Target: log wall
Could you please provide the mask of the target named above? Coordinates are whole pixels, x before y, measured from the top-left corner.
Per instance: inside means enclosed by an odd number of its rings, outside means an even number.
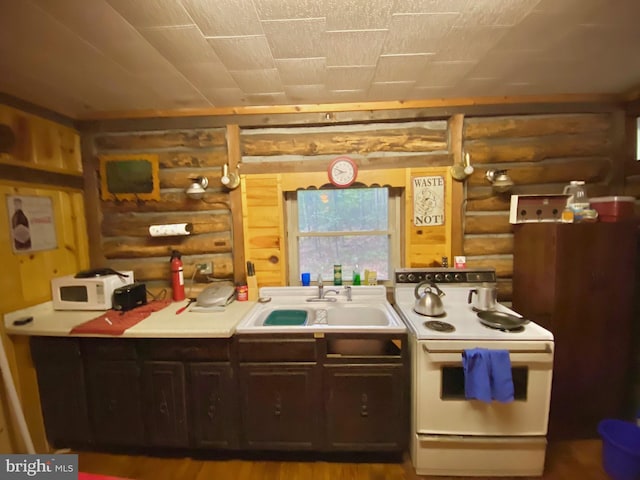
[[[89,144],[85,149],[85,162],[92,175],[98,177],[99,156],[113,154],[157,154],[159,161],[160,200],[156,201],[134,201],[100,200],[99,192],[91,192],[98,205],[99,226],[100,258],[93,262],[117,269],[132,269],[137,280],[146,282],[151,289],[167,286],[170,276],[169,261],[172,250],[178,250],[183,256],[185,279],[194,278],[195,283],[205,283],[212,279],[233,280],[232,254],[233,250],[232,221],[228,191],[220,184],[221,167],[228,160],[225,128],[199,128],[115,133],[96,133],[85,139]],[[181,223],[193,224],[191,235],[171,237],[149,237],[149,225]],[[194,176],[207,176],[209,184],[203,199],[195,200],[187,197],[185,191]],[[213,274],[207,278],[199,274],[194,277],[196,263],[209,263],[213,265]]]
[[[616,113],[507,116],[465,118],[463,132],[463,149],[469,154],[476,171],[468,178],[464,215],[465,222],[463,247],[469,266],[495,266],[499,279],[499,299],[510,302],[513,265],[513,237],[509,217],[510,195],[494,193],[485,177],[487,169],[507,169],[515,184],[510,194],[559,194],[570,180],[585,180],[589,196],[602,196],[621,191],[615,184],[617,165],[623,160],[617,157],[620,147]]]
[[[404,264],[408,266],[434,265],[451,252],[451,211],[450,194],[451,180],[444,165],[450,165],[452,159],[447,120],[377,124],[283,128],[244,129],[241,134],[244,212],[243,221],[245,252],[247,259],[255,262],[259,286],[287,284],[288,266],[286,251],[285,222],[283,203],[284,192],[308,188],[318,188],[328,184],[326,169],[331,160],[340,155],[348,155],[358,163],[359,173],[357,181],[366,185],[387,185],[405,189],[405,229],[403,237]],[[445,179],[447,225],[416,228],[412,224],[411,177],[441,174]]]

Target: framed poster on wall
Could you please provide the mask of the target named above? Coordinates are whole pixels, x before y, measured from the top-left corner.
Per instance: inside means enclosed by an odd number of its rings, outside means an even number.
[[[413,189],[413,222],[415,226],[433,226],[444,225],[445,221],[445,199],[444,190],[445,180],[443,176],[424,176],[422,177],[415,177],[412,179]]]
[[[52,199],[44,196],[30,196],[6,195],[11,242],[14,253],[26,253],[36,251],[57,249],[57,241]]]

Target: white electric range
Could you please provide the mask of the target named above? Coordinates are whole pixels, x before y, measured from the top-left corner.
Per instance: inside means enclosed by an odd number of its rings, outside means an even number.
[[[521,476],[541,475],[543,471],[551,388],[554,344],[551,332],[530,321],[520,326],[498,329],[484,325],[468,302],[470,289],[480,286],[496,285],[495,269],[420,268],[395,270],[395,307],[409,328],[412,371],[411,434],[410,451],[413,464],[418,475],[503,476]],[[475,348],[507,350],[510,358],[515,395],[514,401],[506,403],[469,400],[465,397],[462,352]],[[445,312],[443,316],[429,317],[415,312],[416,286],[433,281],[444,293],[442,299]],[[516,312],[498,303],[496,311],[518,316]]]

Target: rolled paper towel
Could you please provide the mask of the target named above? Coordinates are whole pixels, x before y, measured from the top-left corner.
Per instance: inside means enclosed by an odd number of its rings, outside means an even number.
[[[190,235],[193,228],[191,223],[180,223],[176,224],[151,225],[149,228],[149,233],[152,237],[175,236],[186,235]]]

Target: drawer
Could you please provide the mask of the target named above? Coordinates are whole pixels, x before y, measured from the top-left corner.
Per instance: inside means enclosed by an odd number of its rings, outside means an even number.
[[[82,338],[81,345],[82,355],[89,360],[134,360],[138,358],[135,341],[131,339],[106,339]]]
[[[37,364],[42,364],[54,361],[75,360],[80,359],[80,346],[77,338],[59,337],[30,337],[30,347],[33,360]]]
[[[139,344],[139,349],[140,355],[146,359],[159,360],[190,361],[230,361],[230,348],[231,340],[227,338],[211,338],[209,339],[157,339],[141,340]]]
[[[284,339],[262,338],[238,338],[237,342],[238,348],[238,357],[240,362],[276,362],[299,361],[314,362],[318,359],[317,348],[317,341],[312,338],[290,338]]]

